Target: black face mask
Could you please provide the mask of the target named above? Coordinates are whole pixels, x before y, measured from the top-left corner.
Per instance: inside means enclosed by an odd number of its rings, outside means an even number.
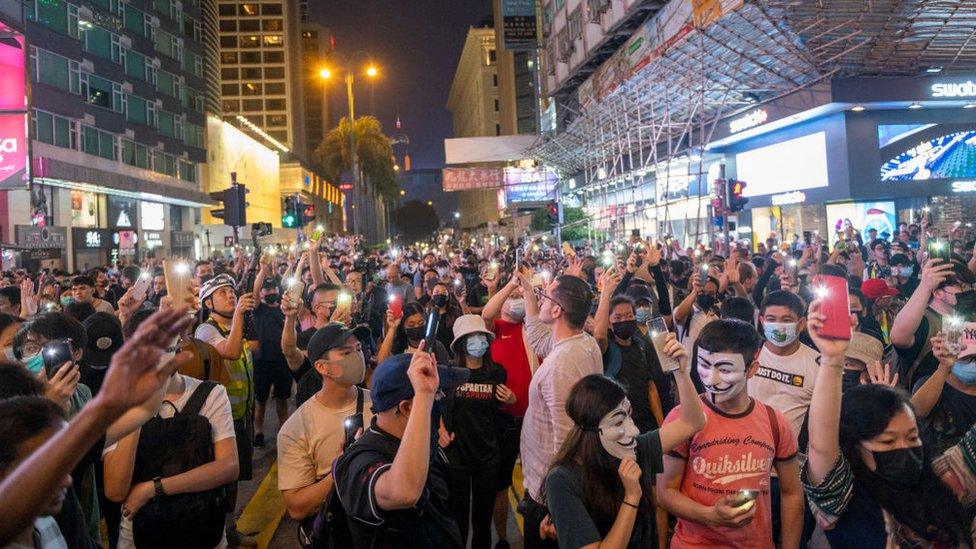
[[[433,305],[439,308],[446,306],[448,302],[448,297],[449,296],[442,294],[432,296],[431,301]]]
[[[954,308],[956,314],[966,318],[972,318],[976,310],[976,290],[966,290],[955,295],[956,300],[956,304]]]
[[[842,392],[845,392],[850,389],[859,385],[860,386],[861,372],[852,370],[844,370],[842,376]]]
[[[422,326],[419,327],[407,328],[403,329],[408,339],[409,340],[418,342],[424,338],[425,332],[425,328]]]
[[[696,298],[696,303],[699,308],[703,311],[711,311],[716,304],[717,300],[714,296],[707,294],[699,294]]]
[[[264,302],[269,305],[277,305],[280,301],[281,297],[280,294],[274,293],[276,294],[269,294],[264,297]]]
[[[921,477],[924,465],[924,450],[922,446],[885,451],[875,451],[871,452],[876,465],[875,475],[894,488],[904,490],[917,486]]]
[[[624,321],[612,323],[612,330],[615,336],[623,340],[629,339],[637,331],[637,324],[636,320],[627,320],[629,321]]]

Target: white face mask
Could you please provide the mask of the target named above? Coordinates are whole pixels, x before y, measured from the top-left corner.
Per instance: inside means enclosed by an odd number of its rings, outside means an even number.
[[[765,338],[773,345],[777,347],[787,347],[797,340],[798,336],[798,328],[797,323],[781,323],[764,321],[763,324]]]
[[[631,405],[625,397],[618,406],[605,415],[599,424],[599,431],[600,441],[605,450],[612,456],[621,459],[628,458],[632,460],[636,458],[635,450],[637,445],[636,438],[640,433],[631,416]]]
[[[735,353],[728,353],[712,352],[698,347],[697,368],[703,384],[713,403],[725,402],[733,398],[747,388],[746,366],[742,355]]]

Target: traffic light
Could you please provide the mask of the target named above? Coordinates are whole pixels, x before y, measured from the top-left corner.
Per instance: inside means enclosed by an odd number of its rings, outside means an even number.
[[[301,213],[300,225],[304,226],[315,221],[316,218],[315,207],[314,205],[305,203],[299,203],[299,210]]]
[[[281,222],[283,227],[288,228],[296,228],[300,226],[299,223],[298,202],[296,197],[289,196],[285,198],[285,203],[284,210]]]
[[[750,200],[742,195],[747,185],[745,182],[737,180],[731,179],[728,182],[728,195],[729,210],[732,212],[738,212],[743,210],[748,202]]]
[[[222,208],[211,210],[211,215],[222,220],[224,225],[241,227],[247,225],[246,214],[246,194],[249,192],[244,185],[236,184],[224,190],[210,193],[211,198],[223,206]]]
[[[558,223],[558,207],[555,201],[551,201],[547,203],[546,209],[547,217],[550,223],[554,224]]]

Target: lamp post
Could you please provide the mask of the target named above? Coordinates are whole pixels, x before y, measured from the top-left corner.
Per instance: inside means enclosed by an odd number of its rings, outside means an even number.
[[[346,88],[349,122],[349,139],[351,168],[353,179],[353,188],[356,198],[353,202],[353,210],[359,210],[352,213],[352,232],[357,235],[362,231],[364,223],[359,223],[359,217],[363,215],[359,195],[363,192],[359,170],[358,154],[355,131],[355,100],[353,86],[355,79],[355,69],[351,64],[347,64],[340,69],[345,73],[344,80]],[[379,69],[371,63],[363,70],[368,78],[375,79],[379,74]],[[324,80],[330,80],[333,75],[329,68],[322,68],[318,75]],[[361,54],[369,56],[365,52],[357,51],[351,57]],[[361,206],[356,208],[357,203]]]

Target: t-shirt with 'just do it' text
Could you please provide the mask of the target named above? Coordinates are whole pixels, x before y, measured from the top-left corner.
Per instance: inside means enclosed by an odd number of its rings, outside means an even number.
[[[679,518],[671,544],[671,548],[704,547],[752,547],[773,548],[770,494],[770,475],[775,462],[793,460],[797,453],[797,443],[790,423],[783,414],[753,399],[745,412],[733,415],[721,412],[703,396],[704,408],[707,420],[704,428],[689,440],[676,447],[668,457],[686,460],[680,492],[700,504],[711,507],[721,498],[743,489],[758,490],[757,508],[753,522],[739,528],[730,528],[700,524]],[[676,406],[666,417],[665,425],[680,418],[680,406]]]

